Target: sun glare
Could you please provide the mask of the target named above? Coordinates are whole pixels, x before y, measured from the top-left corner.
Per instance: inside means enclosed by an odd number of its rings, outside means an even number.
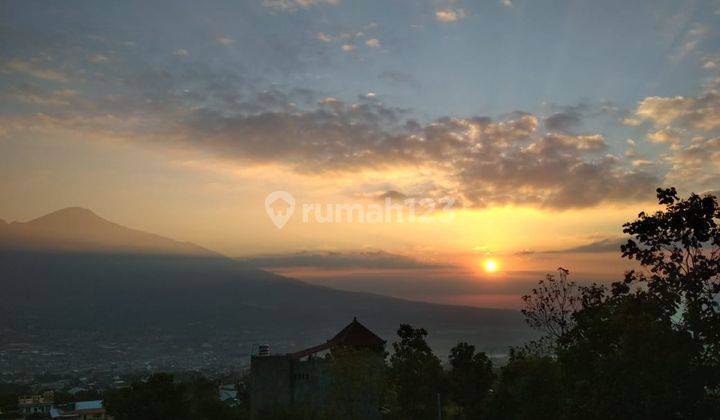
[[[498,268],[497,262],[491,259],[489,259],[484,261],[483,265],[486,272],[496,272]]]

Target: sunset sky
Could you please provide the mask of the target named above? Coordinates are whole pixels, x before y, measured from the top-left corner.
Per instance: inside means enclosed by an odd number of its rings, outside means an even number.
[[[335,287],[440,302],[517,308],[518,297],[532,283],[562,265],[581,281],[617,279],[629,265],[618,258],[622,224],[642,210],[654,210],[654,188],[675,185],[682,194],[720,190],[720,1],[342,0],[255,0],[202,3],[190,1],[46,2],[2,1],[0,12],[0,219],[23,222],[67,206],[83,206],[119,224],[198,244],[233,257],[251,259],[269,269]],[[452,217],[434,211],[426,221],[304,223],[302,204],[384,205],[386,197],[400,204],[408,200],[452,198]],[[265,197],[281,189],[295,198],[297,210],[281,230],[266,214]]]

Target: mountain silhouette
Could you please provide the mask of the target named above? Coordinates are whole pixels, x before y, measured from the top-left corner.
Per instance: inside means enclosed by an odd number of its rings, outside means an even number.
[[[4,318],[4,327],[16,333],[28,333],[33,340],[42,339],[44,331],[90,331],[100,337],[106,334],[144,334],[151,329],[186,339],[209,335],[243,334],[255,337],[279,337],[300,342],[324,339],[355,316],[386,337],[391,337],[401,322],[427,327],[434,334],[430,337],[443,347],[474,337],[485,344],[501,348],[522,342],[529,335],[518,311],[451,306],[410,301],[366,293],[350,292],[312,285],[255,268],[247,263],[226,257],[195,245],[124,227],[104,219],[87,209],[72,207],[23,223],[14,222],[0,226],[0,313]]]
[[[107,252],[162,254],[167,255],[197,255],[207,256],[215,254],[194,244],[179,242],[156,235],[125,227],[102,218],[90,210],[78,206],[63,209],[24,223],[13,222],[0,232],[0,248],[11,249],[66,251],[98,253]]]

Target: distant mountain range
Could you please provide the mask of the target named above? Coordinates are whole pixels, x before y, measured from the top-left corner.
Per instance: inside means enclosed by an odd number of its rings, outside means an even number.
[[[406,256],[390,253],[380,250],[365,250],[363,251],[350,251],[340,252],[330,251],[320,252],[304,251],[287,254],[263,255],[239,258],[240,260],[256,266],[271,269],[292,267],[296,268],[305,267],[330,269],[435,269],[453,267],[449,265],[422,262]]]
[[[0,249],[61,252],[120,253],[206,256],[220,256],[195,244],[180,242],[137,230],[130,229],[103,219],[88,209],[72,207],[57,211],[25,223],[15,222],[8,224],[0,220]]]
[[[429,304],[364,293],[342,291],[309,284],[254,268],[250,263],[229,258],[190,243],[179,242],[112,223],[83,208],[67,208],[25,223],[0,223],[0,317],[5,328],[11,331],[31,331],[41,339],[43,331],[87,331],[96,334],[132,333],[150,328],[187,337],[242,331],[248,336],[269,337],[284,337],[293,342],[302,342],[329,337],[356,316],[366,325],[391,342],[394,338],[393,331],[403,322],[427,328],[436,344],[443,348],[458,340],[475,341],[480,347],[501,348],[522,342],[529,334],[518,311]]]

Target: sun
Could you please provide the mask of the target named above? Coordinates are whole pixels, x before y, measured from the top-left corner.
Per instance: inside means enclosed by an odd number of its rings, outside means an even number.
[[[495,260],[490,259],[488,259],[483,262],[484,269],[487,272],[493,273],[491,272],[496,272],[498,268],[498,265]]]

